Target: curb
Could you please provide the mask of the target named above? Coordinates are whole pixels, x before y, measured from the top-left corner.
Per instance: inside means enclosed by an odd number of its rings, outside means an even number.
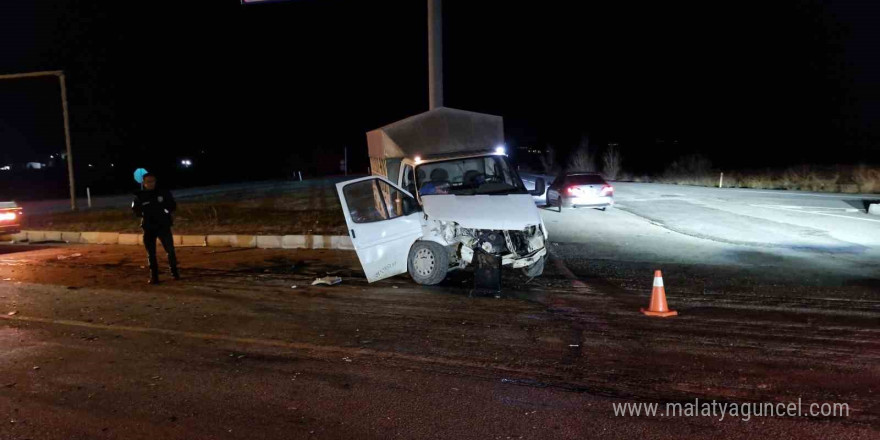
[[[188,247],[224,247],[274,249],[316,249],[355,250],[349,236],[299,235],[174,235],[175,246]],[[28,230],[16,234],[0,236],[0,241],[27,242],[38,242],[53,241],[83,244],[126,245],[142,246],[142,234],[107,232],[81,232],[53,231],[32,231]]]

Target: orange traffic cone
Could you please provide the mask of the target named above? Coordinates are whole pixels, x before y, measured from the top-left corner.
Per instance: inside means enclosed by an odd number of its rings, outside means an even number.
[[[661,270],[655,270],[652,294],[650,305],[648,310],[641,308],[642,313],[649,316],[664,317],[674,316],[678,315],[677,311],[669,310],[667,303],[664,285],[663,282]]]

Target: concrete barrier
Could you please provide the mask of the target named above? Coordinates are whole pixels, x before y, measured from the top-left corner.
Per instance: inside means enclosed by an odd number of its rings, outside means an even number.
[[[58,242],[62,241],[62,235],[61,231],[46,231],[44,232],[45,236],[44,237],[45,241],[51,241]]]
[[[206,246],[206,236],[202,235],[180,235],[181,242],[180,246],[185,247],[202,247]]]
[[[119,233],[118,244],[121,245],[143,245],[142,234],[127,234]]]
[[[33,243],[39,242],[56,241],[62,241],[62,233],[59,231],[23,231],[27,236],[27,241]]]
[[[207,235],[206,240],[207,246],[212,247],[225,247],[248,248],[256,248],[256,237],[252,235]]]
[[[80,243],[91,244],[118,244],[119,240],[119,233],[111,232],[82,232],[81,235]]]
[[[880,204],[870,204],[868,210],[868,214],[880,216]]]
[[[79,243],[81,240],[81,233],[77,232],[61,232],[61,237],[62,241],[64,241],[68,243]]]
[[[330,236],[316,235],[311,236],[311,244],[310,249],[330,249],[331,243]]]
[[[348,236],[330,236],[331,242],[330,249],[349,250],[354,250],[354,247],[350,237]]]
[[[233,235],[206,235],[206,242],[207,246],[212,247],[231,247],[231,243]]]
[[[275,235],[258,236],[251,235],[174,235],[174,245],[183,247],[194,246],[228,247],[274,249],[329,249],[354,250],[350,237],[346,236],[298,235],[279,236]],[[130,233],[102,232],[35,231],[24,231],[18,234],[9,234],[0,236],[0,241],[32,242],[45,241],[64,241],[69,243],[98,244],[142,245],[142,235]]]
[[[29,242],[40,242],[45,241],[45,232],[43,231],[24,231],[26,234],[28,243]]]
[[[232,240],[230,240],[231,247],[246,248],[256,248],[257,241],[256,240],[256,236],[252,235],[234,235]]]
[[[289,249],[305,249],[309,247],[307,237],[309,236],[299,235],[286,235],[282,237],[282,248]]]
[[[277,249],[282,248],[282,236],[256,236],[256,247],[263,249]]]

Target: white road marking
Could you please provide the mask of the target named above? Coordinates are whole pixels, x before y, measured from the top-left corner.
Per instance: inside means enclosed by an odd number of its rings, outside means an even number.
[[[788,205],[773,205],[760,204],[756,205],[752,205],[750,206],[771,207],[782,208],[795,210],[814,211],[837,211],[857,213],[858,212],[862,212],[864,211],[856,208],[821,207],[819,206],[810,206]]]
[[[857,199],[870,198],[871,196],[856,194],[842,194],[834,195],[812,194],[793,193],[788,191],[763,191],[740,188],[725,188],[725,190],[743,193],[754,194],[758,193],[761,194],[770,194],[782,196],[818,197],[823,198],[850,199]]]
[[[817,215],[822,215],[826,216],[835,217],[847,219],[854,220],[866,221],[876,223],[880,223],[880,220],[856,217],[834,214],[795,209],[788,207],[780,206],[776,205],[772,205],[750,204],[749,206],[766,208],[790,212],[801,213],[805,213]]]

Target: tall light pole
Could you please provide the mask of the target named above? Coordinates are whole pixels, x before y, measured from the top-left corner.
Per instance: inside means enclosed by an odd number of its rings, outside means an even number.
[[[61,93],[65,140],[67,155],[67,164],[68,168],[71,210],[75,211],[77,209],[76,198],[74,172],[70,134],[66,85],[65,76],[63,71],[41,71],[39,72],[32,72],[0,75],[0,80],[9,79],[17,79],[50,76],[55,76],[59,78]]]
[[[429,105],[431,110],[438,108],[443,106],[443,64],[442,41],[442,0],[428,0],[428,44],[429,84]]]

